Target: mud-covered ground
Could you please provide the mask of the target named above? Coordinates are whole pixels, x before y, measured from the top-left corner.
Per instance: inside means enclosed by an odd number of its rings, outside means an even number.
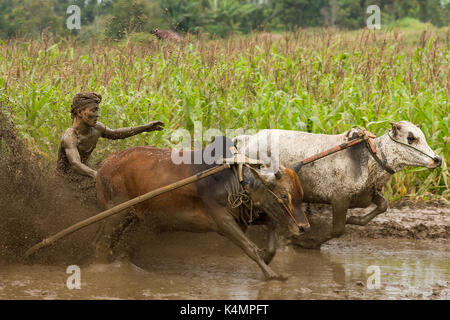
[[[391,238],[420,239],[434,239],[441,238],[448,239],[450,235],[450,206],[443,203],[436,203],[413,202],[393,205],[384,213],[379,215],[375,218],[366,226],[347,225],[345,239],[349,237],[374,238],[374,239],[390,237]],[[322,226],[327,225],[330,229],[332,217],[331,207],[327,205],[310,205],[312,218],[320,222]],[[348,217],[353,215],[357,216],[371,211],[376,206],[372,206],[364,209],[350,209],[346,216]]]
[[[378,217],[366,227],[351,226],[343,237],[329,241],[319,250],[304,249],[281,245],[271,265],[274,270],[289,277],[286,281],[264,281],[258,266],[226,239],[215,234],[169,233],[150,235],[144,239],[138,252],[133,259],[133,264],[118,262],[107,265],[93,264],[81,264],[81,289],[68,290],[66,283],[69,276],[66,272],[69,262],[54,264],[26,264],[18,263],[0,266],[0,299],[450,299],[450,246],[448,235],[450,207],[436,207],[391,209],[384,215]],[[257,242],[262,242],[262,230],[255,226],[248,233]],[[52,251],[58,253],[57,245]],[[379,271],[378,281],[374,278]]]

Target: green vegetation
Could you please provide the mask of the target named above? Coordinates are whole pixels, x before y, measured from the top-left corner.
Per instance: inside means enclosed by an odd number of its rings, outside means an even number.
[[[149,32],[155,27],[193,33],[201,32],[214,36],[224,37],[239,34],[247,34],[255,30],[277,32],[292,30],[297,27],[335,27],[341,29],[360,29],[366,27],[366,21],[370,14],[366,13],[368,5],[377,5],[381,11],[381,23],[383,27],[393,26],[418,25],[413,19],[421,23],[428,23],[437,27],[448,26],[450,22],[450,0],[375,0],[371,1],[351,0],[2,0],[0,4],[0,39],[22,36],[38,38],[43,31],[47,31],[58,37],[66,37],[70,33],[85,41],[92,39],[120,39],[133,32]],[[66,11],[70,5],[77,5],[81,11],[81,30],[67,30],[66,21],[71,14]]]
[[[391,29],[398,28],[412,30],[422,30],[427,28],[431,28],[433,26],[429,23],[423,23],[416,19],[412,18],[404,18],[394,22],[389,25],[388,25],[387,29]]]
[[[87,46],[71,41],[54,42],[45,36],[39,41],[9,40],[0,44],[0,104],[14,113],[14,119],[21,136],[33,148],[50,161],[56,161],[58,144],[65,129],[72,125],[69,114],[72,96],[81,91],[96,91],[103,95],[100,111],[102,122],[113,128],[142,124],[159,118],[166,123],[166,130],[138,136],[122,141],[101,141],[95,154],[95,162],[114,151],[134,145],[150,144],[162,147],[171,147],[170,137],[175,129],[186,128],[192,132],[196,121],[201,121],[203,128],[218,128],[224,132],[229,128],[257,129],[272,128],[303,130],[318,133],[339,133],[356,125],[363,126],[377,134],[384,134],[389,127],[388,121],[408,120],[420,124],[431,148],[445,159],[442,168],[432,171],[422,168],[410,169],[395,175],[384,192],[393,200],[407,195],[424,199],[436,197],[448,198],[449,174],[447,166],[449,159],[448,139],[449,135],[449,29],[418,32],[398,31],[388,32],[376,31],[342,32],[310,29],[281,34],[261,33],[246,37],[233,37],[226,40],[205,40],[201,37],[181,45],[152,41],[132,41],[131,37],[121,42],[105,46],[94,42]]]

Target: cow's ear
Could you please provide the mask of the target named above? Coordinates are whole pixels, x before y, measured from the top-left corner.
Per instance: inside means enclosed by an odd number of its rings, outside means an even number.
[[[401,128],[400,124],[391,122],[390,123],[392,127],[392,130],[395,137],[397,135]]]
[[[420,124],[415,125],[420,129],[421,129],[422,125]]]

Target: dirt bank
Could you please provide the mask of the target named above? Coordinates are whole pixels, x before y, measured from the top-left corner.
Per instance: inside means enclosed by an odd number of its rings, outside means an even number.
[[[343,237],[347,239],[350,238],[373,239],[384,238],[419,239],[448,239],[450,234],[450,206],[439,203],[429,203],[422,202],[413,204],[391,207],[384,213],[379,215],[365,226],[346,225],[346,232]],[[302,237],[311,239],[318,238],[323,234],[329,233],[332,227],[332,217],[331,206],[327,205],[309,204],[305,206],[311,225],[311,231]],[[371,211],[375,206],[363,209],[350,209],[346,216],[359,216]]]
[[[360,226],[347,224],[345,234],[338,239],[349,239],[421,239],[425,240],[442,239],[448,239],[450,232],[450,206],[444,203],[431,203],[419,202],[419,203],[390,207],[386,212],[381,214],[376,217],[365,226]],[[311,228],[309,232],[293,239],[291,243],[302,248],[317,249],[330,238],[332,231],[332,213],[330,205],[309,204],[305,204],[305,209],[311,225]],[[375,207],[374,205],[364,209],[350,209],[347,213],[347,218],[353,216],[362,216],[372,211]]]
[[[442,238],[447,239],[450,234],[450,206],[417,206],[411,207],[407,206],[400,208],[391,208],[384,214],[378,216],[365,227],[349,225],[347,231],[350,235],[368,238],[387,238],[428,239],[433,239]],[[354,210],[352,213],[356,215],[361,212]]]

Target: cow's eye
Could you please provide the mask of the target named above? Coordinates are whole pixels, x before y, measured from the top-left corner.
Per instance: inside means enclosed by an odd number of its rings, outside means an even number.
[[[417,139],[412,135],[408,135],[407,139],[409,144],[411,144]]]

